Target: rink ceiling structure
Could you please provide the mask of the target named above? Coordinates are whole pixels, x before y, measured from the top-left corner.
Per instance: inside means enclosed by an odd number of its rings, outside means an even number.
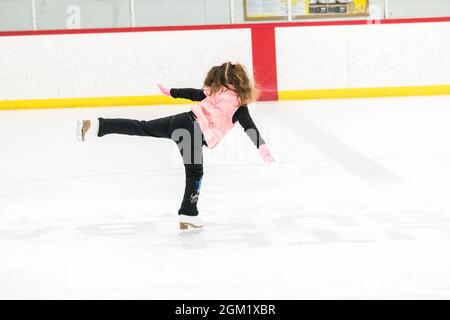
[[[0,32],[0,65],[2,69],[0,95],[0,109],[21,109],[126,105],[153,105],[186,103],[161,96],[155,84],[161,82],[170,87],[201,87],[203,76],[211,66],[227,61],[238,61],[246,65],[261,89],[261,100],[288,100],[450,94],[450,58],[447,54],[450,40],[450,17],[436,18],[275,23],[197,26],[32,31]]]

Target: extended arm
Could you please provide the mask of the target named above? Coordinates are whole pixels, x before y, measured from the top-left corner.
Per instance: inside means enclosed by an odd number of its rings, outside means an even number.
[[[160,90],[164,95],[169,96],[175,98],[181,98],[188,99],[192,101],[201,101],[205,99],[206,97],[202,89],[184,88],[168,88],[160,84],[157,84]]]
[[[262,158],[263,158],[264,162],[273,162],[274,160],[266,144],[254,122],[250,115],[249,111],[247,106],[241,106],[235,113],[233,117],[233,123],[238,121],[243,128],[245,132],[254,144],[258,149]]]
[[[204,90],[199,89],[185,88],[174,88],[170,89],[170,95],[175,98],[181,98],[188,99],[194,101],[200,101],[205,100],[206,96],[203,91]]]
[[[250,115],[248,107],[245,105],[239,108],[235,113],[233,117],[233,123],[237,121],[241,125],[245,132],[257,148],[266,143],[260,134],[260,133],[253,120]]]

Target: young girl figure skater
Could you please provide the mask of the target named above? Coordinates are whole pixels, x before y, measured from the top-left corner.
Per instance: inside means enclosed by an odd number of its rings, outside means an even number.
[[[214,148],[238,121],[258,149],[263,161],[270,162],[274,160],[250,115],[247,104],[256,100],[256,90],[243,65],[228,62],[218,66],[214,66],[208,73],[204,82],[204,89],[169,89],[158,84],[162,94],[176,98],[183,98],[200,102],[191,107],[191,111],[162,118],[148,121],[144,121],[125,119],[109,119],[99,118],[95,120],[83,120],[78,122],[77,133],[80,141],[85,141],[110,134],[119,134],[167,138],[176,142],[182,156],[185,169],[185,187],[184,196],[178,213],[180,220],[180,229],[197,228],[202,228],[203,224],[198,215],[197,205],[203,174],[203,166],[202,147]]]

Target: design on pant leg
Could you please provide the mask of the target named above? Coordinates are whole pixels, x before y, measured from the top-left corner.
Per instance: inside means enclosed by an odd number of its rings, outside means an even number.
[[[196,194],[192,193],[194,194],[191,194],[191,198],[190,201],[192,204],[197,202],[198,200],[199,195],[198,193]]]
[[[198,200],[199,195],[201,186],[201,179],[195,181],[194,191],[195,192],[191,194],[190,198],[190,202],[192,203],[196,203]]]

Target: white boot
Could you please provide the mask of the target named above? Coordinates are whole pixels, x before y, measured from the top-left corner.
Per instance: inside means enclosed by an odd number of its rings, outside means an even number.
[[[195,228],[193,229],[203,228],[203,223],[199,217],[197,216],[190,216],[181,214],[179,215],[180,219],[180,229],[182,230],[186,230],[189,228]]]
[[[96,120],[78,120],[77,127],[77,140],[83,142],[90,140],[98,136],[99,127],[99,123],[98,119],[94,119]]]

